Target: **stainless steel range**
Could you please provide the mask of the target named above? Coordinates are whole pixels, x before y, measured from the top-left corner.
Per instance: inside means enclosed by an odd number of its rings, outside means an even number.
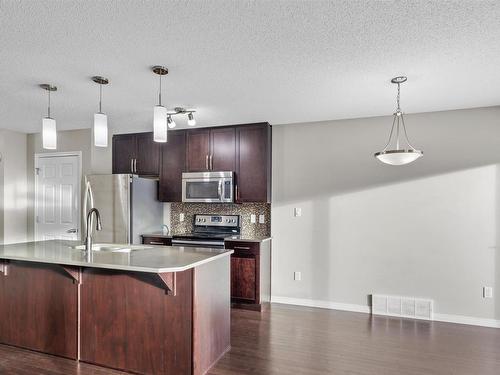
[[[179,246],[208,247],[220,248],[224,248],[224,239],[231,236],[238,235],[241,233],[240,219],[240,215],[213,215],[195,214],[194,219],[193,232],[188,234],[174,235],[172,238],[172,246]]]

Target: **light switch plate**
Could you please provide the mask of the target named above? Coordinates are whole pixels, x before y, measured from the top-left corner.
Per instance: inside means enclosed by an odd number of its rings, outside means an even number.
[[[299,271],[295,271],[294,274],[294,280],[297,281],[301,281],[301,272]]]
[[[255,224],[256,222],[256,216],[255,214],[251,214],[251,218],[250,216],[251,223]]]
[[[260,224],[264,224],[265,222],[265,215],[261,214],[259,216],[259,222]]]
[[[300,217],[302,213],[301,210],[301,208],[295,207],[294,210],[294,217]]]

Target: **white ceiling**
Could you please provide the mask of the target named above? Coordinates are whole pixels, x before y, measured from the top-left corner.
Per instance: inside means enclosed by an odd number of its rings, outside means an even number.
[[[264,121],[274,124],[372,116],[390,114],[394,107],[395,88],[388,81],[395,75],[406,74],[410,79],[402,88],[402,108],[408,113],[496,105],[500,104],[500,2],[494,1],[160,1],[123,0],[119,1],[0,1],[0,108],[1,128],[30,132],[38,132],[46,109],[46,93],[36,86],[45,82],[57,85],[60,90],[53,95],[53,113],[60,129],[89,128],[97,106],[98,88],[90,79],[93,74],[109,77],[111,84],[104,89],[103,109],[108,115],[111,126],[121,131],[144,130],[152,127],[152,108],[157,99],[158,80],[149,69],[153,64],[164,64],[171,71],[164,81],[164,101],[169,108],[180,105],[197,108],[197,121],[202,126]],[[185,120],[177,122],[185,127]]]

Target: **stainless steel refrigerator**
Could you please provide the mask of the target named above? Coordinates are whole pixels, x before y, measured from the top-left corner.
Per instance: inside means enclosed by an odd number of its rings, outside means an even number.
[[[163,204],[157,200],[157,182],[151,179],[141,178],[135,175],[127,174],[113,174],[111,175],[89,175],[85,177],[84,220],[84,231],[86,227],[86,214],[92,208],[97,208],[101,214],[102,231],[94,231],[94,243],[124,243],[141,244],[141,234],[160,230],[163,223]]]

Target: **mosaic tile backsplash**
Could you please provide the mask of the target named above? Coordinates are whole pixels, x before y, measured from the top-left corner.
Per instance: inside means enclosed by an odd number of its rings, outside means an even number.
[[[193,230],[193,219],[195,214],[210,214],[233,215],[240,215],[241,219],[241,234],[244,236],[269,236],[271,232],[271,205],[266,203],[221,204],[213,203],[171,203],[171,221],[172,233],[177,234],[188,233]],[[265,215],[265,224],[259,224],[258,220],[260,214]],[[251,214],[255,214],[257,223],[251,223]],[[179,218],[179,213],[184,213],[184,221],[180,223]]]

